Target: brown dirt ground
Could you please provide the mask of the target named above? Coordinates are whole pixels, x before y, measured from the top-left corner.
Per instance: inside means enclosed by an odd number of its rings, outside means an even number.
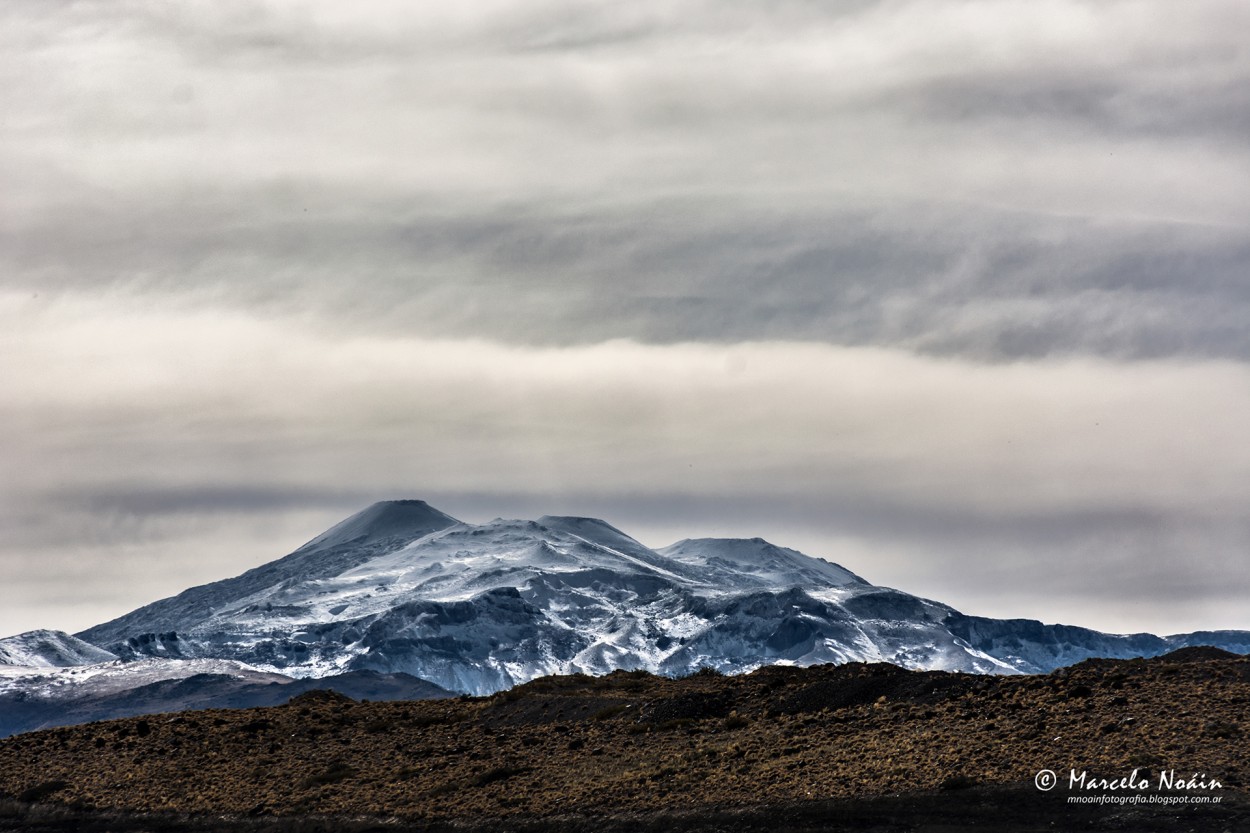
[[[25,818],[24,829],[39,829],[34,807],[59,807],[69,814],[154,813],[182,817],[371,819],[382,826],[423,822],[456,826],[562,824],[594,819],[597,831],[630,817],[641,830],[645,819],[721,819],[705,829],[752,829],[745,818],[769,827],[767,808],[792,808],[794,829],[827,829],[798,823],[805,811],[827,820],[858,806],[866,819],[888,817],[885,807],[906,799],[914,819],[895,828],[847,822],[853,829],[960,829],[922,824],[951,808],[979,806],[991,816],[996,795],[1044,829],[1067,812],[1068,770],[1087,771],[1092,778],[1121,778],[1136,769],[1154,785],[1162,771],[1220,781],[1222,788],[1195,793],[1221,796],[1223,808],[1210,829],[1239,829],[1250,785],[1250,760],[1245,753],[1250,709],[1250,659],[1191,651],[1153,660],[1092,660],[1047,676],[989,677],[904,670],[884,664],[763,669],[737,678],[705,673],[675,681],[639,673],[545,678],[488,698],[361,704],[333,694],[312,693],[275,708],[149,716],[36,732],[0,740],[0,818]],[[1078,811],[1096,822],[1128,821],[1130,829],[1151,829],[1196,811],[1154,806],[1144,809],[1101,807]],[[1034,775],[1043,768],[1060,773],[1061,785],[1047,794],[1033,788]],[[1199,821],[1179,829],[1208,829]]]

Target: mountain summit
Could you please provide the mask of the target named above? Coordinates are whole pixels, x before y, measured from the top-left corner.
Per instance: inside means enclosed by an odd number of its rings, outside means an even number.
[[[377,502],[336,525],[300,548],[296,553],[323,551],[353,545],[358,547],[400,541],[407,543],[432,532],[460,523],[458,520],[432,507],[423,500],[391,500]]]
[[[319,677],[351,671],[405,672],[452,690],[483,694],[548,674],[640,669],[676,676],[706,667],[737,673],[765,665],[885,661],[911,668],[996,673],[1040,672],[1092,656],[1150,656],[1189,644],[1216,644],[1242,653],[1250,649],[1250,634],[1235,632],[1162,638],[1153,635],[1113,636],[1081,628],[966,616],[945,605],[872,584],[839,565],[758,539],[686,539],[657,551],[599,519],[561,516],[467,524],[416,500],[377,502],[282,558],[233,578],[190,589],[78,634],[81,639],[124,659],[146,656],[226,659],[297,677]]]
[[[254,599],[254,604],[269,604],[268,599],[286,587],[313,583],[339,574],[369,560],[399,548],[433,532],[459,524],[457,520],[419,500],[379,501],[336,525],[287,556],[248,571],[239,576],[188,589],[173,597],[149,604],[119,618],[84,631],[77,636],[96,645],[113,644],[124,654],[135,651],[156,655],[183,656],[186,645],[180,644],[176,634],[189,630],[192,623],[204,622],[221,610],[238,606]]]

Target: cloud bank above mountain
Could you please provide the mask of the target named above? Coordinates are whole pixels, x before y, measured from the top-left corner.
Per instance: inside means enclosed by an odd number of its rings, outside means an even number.
[[[1115,630],[1245,626],[1249,422],[1250,214],[1250,57],[1240,43],[1250,12],[1238,2],[945,2],[591,4],[486,2],[438,9],[427,4],[18,2],[0,9],[5,118],[0,124],[0,365],[2,630],[85,627],[162,595],[277,557],[374,498],[419,496],[461,517],[593,513],[638,530],[651,546],[694,534],[756,534],[839,561],[868,578],[987,615],[1027,615]]]

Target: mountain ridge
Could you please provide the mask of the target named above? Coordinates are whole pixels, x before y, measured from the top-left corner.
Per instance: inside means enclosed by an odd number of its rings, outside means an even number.
[[[0,666],[4,665],[37,668],[50,668],[74,666],[113,660],[116,656],[84,640],[61,631],[38,629],[0,639]]]
[[[543,675],[640,669],[676,677],[705,666],[736,674],[762,666],[884,661],[910,668],[1009,674],[1044,672],[1094,656],[1150,656],[1195,643],[1250,651],[1250,633],[1237,631],[1162,636],[1105,634],[1081,627],[969,616],[938,602],[871,583],[840,565],[755,538],[688,538],[655,550],[604,520],[547,514],[535,520],[496,519],[484,524],[464,523],[420,500],[377,502],[337,524],[290,554],[232,578],[196,587],[79,633],[77,637],[121,657],[216,657],[291,676],[319,677],[359,670],[411,674],[451,690],[484,695]]]
[[[315,579],[343,569],[377,553],[395,549],[399,541],[406,542],[461,522],[434,509],[423,501],[379,501],[337,524],[284,557],[255,567],[237,576],[189,588],[174,596],[157,601],[117,618],[77,633],[76,637],[93,644],[109,641],[114,630],[127,627],[132,622],[145,622],[141,632],[154,636],[156,642],[170,655],[181,655],[176,639],[163,637],[168,633],[175,633],[190,610],[211,615],[214,607],[256,592],[256,586],[268,581],[270,586],[301,577]],[[399,512],[388,511],[395,507],[414,506],[418,511],[403,514],[409,519],[422,518],[428,521],[400,532]],[[364,527],[366,521],[374,523],[375,529]],[[432,511],[420,511],[421,506]]]

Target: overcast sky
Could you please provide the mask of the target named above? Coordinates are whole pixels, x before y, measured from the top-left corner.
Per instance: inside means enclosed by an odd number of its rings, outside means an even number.
[[[569,513],[601,516],[654,547],[688,536],[758,536],[836,561],[866,578],[983,615],[1038,618],[1117,631],[1250,627],[1250,5],[1240,0],[633,1],[501,0],[465,3],[5,0],[0,19],[0,635],[41,627],[78,631],[159,598],[278,558],[374,499],[418,497],[466,521]]]

